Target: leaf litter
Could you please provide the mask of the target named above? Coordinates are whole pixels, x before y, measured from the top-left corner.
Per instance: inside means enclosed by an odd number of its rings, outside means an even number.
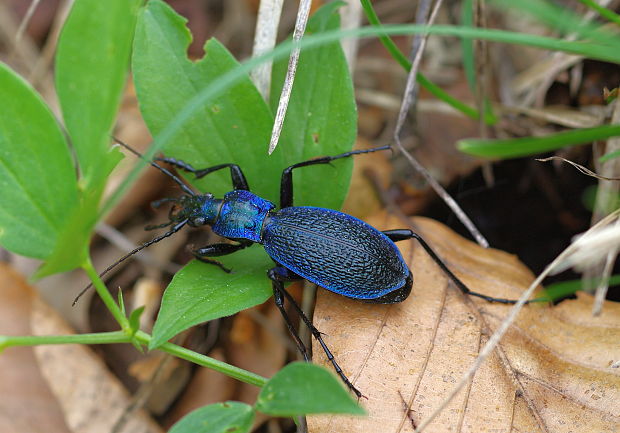
[[[327,341],[344,370],[366,397],[359,402],[368,412],[368,417],[308,416],[309,432],[410,432],[438,407],[475,360],[480,349],[511,308],[463,296],[424,252],[414,242],[400,242],[399,246],[414,275],[413,292],[403,304],[383,305],[363,304],[320,289],[314,318],[317,328],[326,334]],[[523,309],[494,352],[475,374],[473,379],[428,427],[429,432],[459,431],[598,432],[617,431],[620,421],[620,370],[611,368],[620,358],[620,305],[608,302],[599,318],[591,317],[592,296],[580,293],[577,299],[565,301],[556,306],[534,304]],[[535,280],[533,274],[512,255],[502,251],[482,248],[458,236],[439,223],[423,218],[413,218],[413,224],[456,274],[473,290],[494,296],[515,299]],[[404,225],[401,220],[380,213],[368,222],[382,228],[393,228]],[[315,362],[327,364],[319,349],[315,348]]]

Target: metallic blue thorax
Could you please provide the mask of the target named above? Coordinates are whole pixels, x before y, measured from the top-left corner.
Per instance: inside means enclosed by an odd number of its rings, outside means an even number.
[[[235,190],[225,194],[218,217],[212,228],[215,233],[221,236],[234,239],[246,239],[256,242],[261,242],[261,230],[265,219],[269,211],[276,207],[273,203],[245,190]]]

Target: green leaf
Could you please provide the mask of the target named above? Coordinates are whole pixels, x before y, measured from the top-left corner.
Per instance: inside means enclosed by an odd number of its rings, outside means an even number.
[[[225,257],[218,258],[227,268],[233,270],[229,275],[217,266],[193,260],[176,274],[164,293],[161,308],[153,330],[153,336],[148,349],[154,349],[178,333],[194,325],[210,320],[234,314],[239,311],[265,302],[272,294],[271,282],[266,275],[266,269],[273,264],[271,260],[260,246],[254,246]]]
[[[291,164],[309,159],[319,155],[336,155],[350,150],[354,143],[357,131],[357,113],[352,82],[347,62],[339,42],[334,42],[309,50],[302,50],[300,56],[293,88],[278,147],[284,151],[287,159]],[[353,165],[353,159],[337,161],[334,165],[315,166],[295,171],[295,204],[326,207],[339,210],[347,193]],[[337,9],[343,2],[333,2],[325,5],[312,16],[307,25],[306,34],[311,35],[339,29],[340,23]],[[288,64],[288,58],[274,62],[273,66],[270,102],[275,113]]]
[[[458,143],[459,150],[472,155],[487,157],[506,158],[513,158],[536,154],[555,150],[573,145],[585,144],[594,141],[607,139],[607,138],[620,135],[620,125],[606,125],[598,127],[572,130],[546,136],[542,137],[528,137],[512,139],[502,139],[498,140],[488,139],[470,139],[460,140]]]
[[[244,403],[228,401],[230,402],[218,403],[206,406],[193,411],[172,426],[168,433],[244,433],[250,431],[255,417],[255,413],[252,407]]]
[[[139,330],[140,326],[140,318],[144,311],[145,306],[141,306],[131,312],[130,316],[128,321],[132,339],[131,342],[134,347],[140,352],[143,353],[143,348],[139,341],[134,337]],[[119,302],[123,298],[119,296]],[[124,304],[122,308],[124,315]]]
[[[134,30],[138,9],[143,0],[76,0],[60,35],[56,58],[56,86],[65,124],[76,152],[83,178],[81,181],[85,190],[102,187],[109,173],[120,159],[119,151],[109,149],[109,135],[117,113],[126,80]]]
[[[56,86],[65,124],[78,160],[81,174],[79,185],[79,206],[66,210],[63,227],[52,252],[45,264],[36,272],[36,278],[73,269],[83,264],[87,260],[90,235],[98,219],[99,203],[107,177],[123,156],[118,150],[109,148],[109,134],[115,118],[126,79],[132,40],[140,0],[113,0],[102,2],[95,0],[78,0],[74,4],[61,33],[56,58]]]
[[[124,299],[122,289],[121,291],[120,286],[118,292],[117,297],[117,301],[119,308],[120,311],[123,316],[126,316],[126,308],[124,303]]]
[[[27,83],[4,64],[0,63],[0,100],[3,104],[0,122],[0,244],[12,252],[34,258],[45,259],[51,254],[61,234],[68,214],[77,206],[78,198],[77,181],[69,150],[61,130],[50,110],[40,97]]]
[[[158,0],[152,0],[140,14],[136,31],[132,64],[137,93],[142,114],[153,136],[159,134],[198,93],[220,77],[240,65],[219,41],[212,39],[205,44],[206,57],[194,62],[188,60],[186,52],[192,37],[185,25],[186,19],[178,15],[166,4]],[[279,185],[279,172],[284,168],[280,151],[268,157],[267,150],[273,119],[269,109],[250,80],[246,75],[242,80],[236,83],[195,111],[191,119],[184,124],[182,129],[164,147],[165,154],[187,162],[198,168],[233,162],[243,168],[253,192],[271,200],[277,200]],[[219,195],[231,190],[230,173],[223,169],[195,183],[199,189]]]
[[[324,368],[313,364],[302,362],[295,362],[286,366],[270,379],[262,389],[258,397],[255,408],[263,413],[275,416],[291,416],[307,414],[330,413],[364,415],[364,411],[356,402],[335,376]]]
[[[92,230],[97,221],[97,216],[96,211],[99,200],[92,196],[93,189],[85,195],[80,193],[80,199],[76,207],[66,209],[66,215],[63,221],[63,226],[60,232],[52,252],[47,258],[45,262],[37,271],[32,278],[39,279],[52,274],[69,271],[82,266],[88,259],[88,252],[89,242]]]
[[[131,331],[135,334],[139,329],[140,322],[140,318],[144,311],[145,307],[144,305],[143,305],[132,311],[129,318],[129,323]]]

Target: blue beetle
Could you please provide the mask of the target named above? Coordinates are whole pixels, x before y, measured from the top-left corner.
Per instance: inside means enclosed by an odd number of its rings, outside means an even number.
[[[227,272],[231,271],[212,258],[229,254],[257,243],[262,245],[276,265],[266,273],[272,282],[275,302],[281,313],[292,336],[305,359],[309,360],[308,353],[284,307],[285,298],[289,300],[322,347],[336,371],[344,382],[358,397],[362,395],[348,379],[334,358],[319,332],[284,288],[283,282],[298,279],[305,279],[335,293],[365,302],[386,304],[402,302],[410,295],[413,281],[412,274],[394,242],[415,238],[462,292],[493,302],[512,303],[516,301],[491,297],[471,291],[454,275],[421,237],[409,229],[381,231],[350,215],[330,209],[293,205],[293,169],[330,162],[355,155],[389,149],[389,145],[377,148],[347,152],[339,155],[322,157],[294,164],[284,170],[281,178],[280,209],[276,210],[275,204],[252,193],[240,167],[234,163],[222,164],[204,169],[196,169],[184,162],[173,158],[156,158],[156,161],[167,163],[177,168],[194,174],[197,179],[222,169],[230,169],[233,190],[219,199],[210,194],[197,194],[169,170],[153,161],[148,162],[169,176],[181,186],[186,195],[174,198],[164,198],[153,203],[154,208],[166,203],[173,203],[167,222],[146,229],[162,228],[172,226],[170,230],[135,249],[102,272],[102,276],[119,263],[144,248],[172,235],[187,225],[194,227],[209,225],[215,233],[234,242],[213,244],[191,251],[197,259],[220,267]],[[141,158],[141,155],[122,142],[116,141]]]

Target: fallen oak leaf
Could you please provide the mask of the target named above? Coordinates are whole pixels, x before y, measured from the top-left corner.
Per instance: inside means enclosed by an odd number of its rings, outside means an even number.
[[[320,290],[315,311],[315,323],[347,374],[367,398],[360,401],[370,415],[366,418],[318,416],[308,418],[310,432],[410,432],[439,405],[476,358],[478,351],[508,312],[509,307],[463,296],[415,242],[399,242],[399,246],[414,275],[413,294],[402,304],[384,305],[365,304]],[[620,425],[620,371],[610,368],[620,357],[620,306],[610,302],[599,321],[590,316],[591,299],[584,294],[576,300],[566,301],[558,306],[530,305],[523,310],[494,353],[476,373],[473,380],[430,425],[428,431],[536,431],[558,432],[569,431],[594,432],[615,431]],[[533,282],[533,275],[514,256],[498,250],[484,249],[458,236],[442,225],[427,219],[417,218],[412,221],[418,230],[457,275],[473,290],[494,296],[515,299]],[[404,227],[402,221],[379,215],[369,223],[382,228]],[[323,356],[318,354],[314,360],[327,364]],[[411,410],[403,409],[404,399]]]

